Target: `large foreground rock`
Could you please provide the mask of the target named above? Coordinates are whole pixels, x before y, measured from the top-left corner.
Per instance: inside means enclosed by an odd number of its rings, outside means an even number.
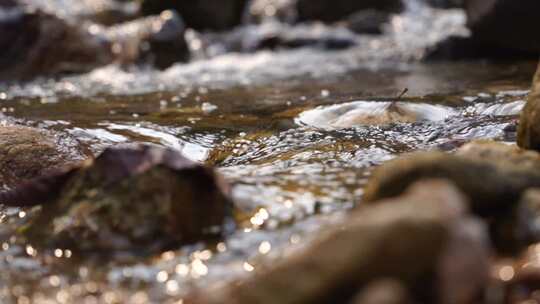
[[[472,209],[482,215],[503,213],[514,207],[524,191],[529,187],[540,187],[540,155],[536,152],[520,150],[516,147],[494,142],[478,142],[463,146],[455,155],[438,152],[423,152],[411,154],[391,161],[376,169],[367,186],[364,197],[364,202],[371,202],[386,198],[400,195],[410,185],[419,180],[427,178],[443,178],[451,180],[470,198]]]
[[[521,114],[519,123],[517,143],[519,146],[525,149],[530,149],[540,151],[540,67],[539,65],[533,80],[531,91],[528,97],[527,102]]]
[[[540,154],[534,151],[523,150],[513,145],[485,141],[469,143],[462,147],[454,154],[449,154],[438,152],[429,152],[415,153],[389,162],[376,169],[367,186],[363,203],[369,205],[383,198],[398,196],[411,184],[419,180],[430,178],[445,178],[457,185],[469,199],[471,208],[479,215],[489,220],[492,242],[500,253],[511,254],[518,252],[533,241],[540,238],[539,231],[536,227],[536,222],[540,219],[537,204],[529,199],[523,199],[530,188],[539,187],[540,179]]]
[[[450,184],[438,181],[415,184],[403,197],[381,202],[375,206],[354,211],[341,226],[329,230],[311,245],[267,269],[263,269],[248,279],[211,292],[205,291],[204,296],[186,302],[193,303],[265,304],[276,303],[284,304],[347,303],[357,290],[376,279],[389,277],[401,281],[408,287],[416,285],[424,286],[422,297],[430,298],[438,303],[469,303],[479,294],[487,276],[487,260],[488,254],[485,231],[480,223],[466,215],[464,197]]]
[[[176,151],[157,147],[140,146],[126,148],[109,148],[93,161],[88,161],[81,167],[77,167],[60,174],[52,175],[35,180],[10,193],[21,195],[21,199],[4,193],[0,198],[8,198],[14,201],[28,202],[32,197],[39,203],[42,197],[48,197],[51,201],[42,207],[41,213],[30,222],[21,232],[35,243],[48,248],[66,247],[84,250],[137,250],[143,253],[150,253],[186,243],[224,234],[226,223],[231,220],[232,207],[227,195],[228,191],[224,183],[211,169],[189,161]]]
[[[465,0],[465,7],[468,19],[468,25],[472,32],[474,39],[498,47],[526,51],[536,52],[540,51],[540,38],[537,34],[537,21],[540,14],[540,2],[536,0]]]

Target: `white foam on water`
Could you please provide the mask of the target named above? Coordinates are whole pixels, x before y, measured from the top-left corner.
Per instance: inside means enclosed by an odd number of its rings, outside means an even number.
[[[396,102],[392,110],[392,102],[366,101],[356,101],[354,102],[328,106],[321,106],[301,113],[296,120],[297,124],[309,126],[321,129],[334,129],[349,128],[369,124],[373,124],[372,121],[378,121],[384,124],[395,122],[401,122],[410,120],[421,121],[441,121],[452,115],[456,115],[458,111],[450,107],[420,103]],[[393,116],[387,114],[397,110],[400,113]],[[387,121],[393,117],[399,118],[396,121]],[[374,118],[376,119],[366,119],[366,117]]]

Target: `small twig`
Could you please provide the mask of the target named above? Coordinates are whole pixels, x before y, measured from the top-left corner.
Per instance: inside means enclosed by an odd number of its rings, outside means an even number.
[[[408,88],[404,88],[402,91],[397,97],[398,100],[402,98],[405,94],[407,94],[409,90]]]

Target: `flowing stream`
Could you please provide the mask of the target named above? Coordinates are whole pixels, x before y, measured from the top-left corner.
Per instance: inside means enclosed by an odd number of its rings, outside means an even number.
[[[126,71],[112,65],[87,74],[56,79],[40,79],[24,84],[11,84],[0,87],[0,108],[5,115],[23,119],[33,126],[68,133],[94,154],[109,146],[123,143],[142,142],[172,147],[181,151],[190,159],[215,166],[233,186],[233,199],[241,209],[252,215],[230,236],[218,243],[191,245],[150,258],[116,255],[104,262],[101,258],[81,256],[66,247],[43,253],[17,239],[16,231],[33,211],[0,207],[0,297],[6,303],[180,303],[182,296],[194,288],[207,288],[244,276],[306,244],[329,225],[337,225],[344,214],[361,200],[362,189],[373,167],[402,153],[431,149],[452,150],[462,142],[480,138],[513,142],[517,115],[524,104],[535,66],[533,62],[492,63],[486,62],[452,62],[420,63],[416,61],[430,41],[437,41],[451,34],[465,34],[463,12],[456,10],[432,10],[413,1],[406,12],[393,18],[382,36],[355,35],[357,46],[341,51],[302,49],[272,52],[261,51],[250,54],[224,54],[186,64],[178,64],[162,72],[141,68]],[[415,118],[399,120],[393,114],[384,116],[390,106],[397,106],[399,113],[411,114]],[[377,116],[366,124],[363,115]],[[313,31],[325,31],[318,25],[311,25]],[[256,34],[265,24],[250,29]],[[405,88],[406,95],[398,97]]]

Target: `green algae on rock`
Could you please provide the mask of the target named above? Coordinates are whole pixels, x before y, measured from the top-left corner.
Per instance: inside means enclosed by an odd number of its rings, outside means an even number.
[[[202,240],[209,237],[221,235],[229,222],[232,209],[227,193],[227,188],[221,179],[211,169],[190,161],[174,150],[150,146],[139,146],[127,148],[109,148],[93,161],[89,161],[70,175],[57,189],[49,189],[49,191],[58,191],[56,199],[52,203],[42,207],[41,213],[20,231],[31,240],[45,247],[62,246],[84,250],[139,250],[145,253],[156,252],[180,244]]]
[[[268,268],[260,271],[243,281],[234,283],[200,296],[194,295],[186,303],[262,303],[300,304],[305,303],[345,303],[361,288],[374,280],[389,277],[402,281],[408,287],[426,279],[435,287],[422,290],[439,299],[441,303],[469,303],[480,291],[487,277],[488,250],[484,227],[479,221],[467,215],[464,198],[455,187],[445,181],[426,181],[413,185],[403,197],[382,201],[374,206],[353,211],[345,220],[343,224],[328,230],[311,245]],[[457,278],[464,284],[448,284]],[[431,294],[433,290],[437,290],[436,295]]]
[[[517,143],[521,148],[540,151],[540,64],[533,79],[531,91],[528,97],[527,102],[521,114],[519,123]]]

